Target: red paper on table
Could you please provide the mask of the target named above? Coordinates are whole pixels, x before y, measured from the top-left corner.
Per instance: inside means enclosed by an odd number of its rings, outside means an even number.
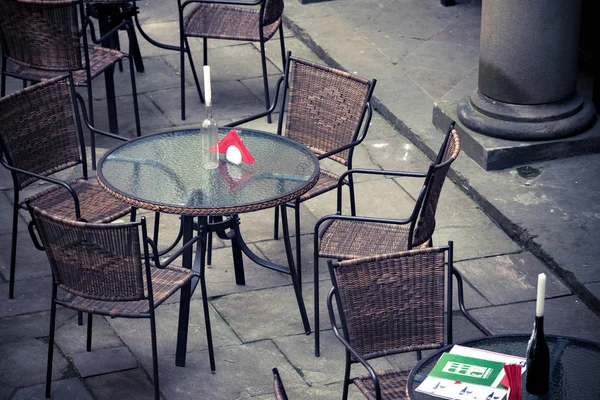
[[[220,154],[226,154],[228,148],[233,145],[239,149],[242,156],[242,161],[247,162],[245,163],[253,164],[255,161],[253,157],[246,147],[234,128],[227,133],[227,134],[218,144]],[[211,147],[211,151],[215,151],[215,147]]]
[[[501,384],[509,388],[509,394],[507,400],[522,400],[522,366],[518,364],[505,364],[503,367],[506,375],[501,382]]]

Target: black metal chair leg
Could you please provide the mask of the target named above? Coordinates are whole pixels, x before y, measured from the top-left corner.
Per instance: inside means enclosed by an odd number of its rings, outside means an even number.
[[[6,67],[6,58],[2,54],[0,77],[0,97],[4,97],[6,93],[6,73],[5,75]]]
[[[348,181],[349,192],[350,196],[350,200],[351,214],[352,216],[356,216],[356,210],[355,193],[353,181],[352,176],[349,176]]]
[[[19,207],[19,190],[14,190],[13,217],[11,244],[10,274],[9,279],[9,299],[14,299],[15,274],[16,265],[17,241],[18,221],[19,213],[18,215]]]
[[[114,66],[108,68],[104,71],[106,91],[106,97],[108,113],[109,125],[109,129],[111,133],[119,134],[117,111],[116,101],[116,97],[114,85]]]
[[[155,212],[154,227],[153,236],[153,240],[156,246],[158,247],[159,232],[160,220],[160,212],[158,211]]]
[[[89,352],[91,351],[92,337],[92,331],[93,315],[92,313],[88,313],[87,324],[87,334],[86,347],[86,351]]]
[[[314,326],[315,338],[315,357],[320,357],[320,337],[319,304],[319,273],[318,271],[319,267],[318,244],[318,238],[315,233],[314,240],[314,312],[315,322]]]
[[[188,53],[188,61],[189,59],[190,66],[196,87],[200,100],[201,103],[204,103],[204,99],[202,91],[197,74],[197,73],[191,52],[191,51],[187,37],[185,39],[186,46],[188,50],[187,55]]]
[[[156,336],[155,310],[151,309],[150,314],[151,336],[152,357],[153,369],[154,391],[154,395],[155,400],[160,400],[159,378],[158,363],[157,339]]]
[[[278,239],[279,225],[279,207],[275,207],[274,218],[274,239],[276,240]]]
[[[351,366],[350,360],[350,356],[346,350],[346,363],[344,377],[344,384],[342,398],[343,400],[347,400],[348,394],[349,385],[351,384],[350,376]]]
[[[180,69],[180,83],[181,105],[181,119],[184,120],[186,119],[185,92],[185,57],[184,52],[188,51],[189,53],[190,49],[185,47],[185,43],[183,29],[183,17],[184,16],[180,15]]]
[[[137,137],[141,137],[141,131],[139,111],[139,107],[137,93],[137,88],[135,76],[134,61],[130,54],[129,58],[130,70],[130,74],[132,90],[132,94],[134,106],[134,116],[135,120],[136,132]]]
[[[145,70],[137,36],[135,32],[135,28],[132,28],[131,43],[131,51],[136,69],[136,71],[141,73],[145,72]],[[135,27],[134,26],[133,18],[129,15],[123,18],[131,23],[131,27]],[[134,12],[138,12],[135,9]]]
[[[295,230],[296,238],[295,237],[296,245],[296,268],[298,276],[298,279],[300,290],[302,286],[302,275],[301,242],[300,216],[300,202],[296,201],[294,205],[295,226]]]
[[[78,311],[78,326],[82,326],[83,324],[83,313],[82,311]]]
[[[204,267],[202,267],[201,278],[200,282],[202,295],[203,305],[203,310],[204,314],[208,348],[211,371],[215,371],[216,367],[214,353],[212,338],[212,333],[210,320],[209,309],[204,271]]]
[[[267,69],[266,60],[265,47],[264,42],[261,41],[260,44],[261,56],[263,76],[263,80],[265,93],[265,103],[267,111],[270,107],[270,97],[268,83]],[[267,114],[267,122],[270,124],[272,121],[271,114]]]
[[[283,27],[283,23],[281,23],[279,28],[280,34],[280,44],[282,60],[282,71],[285,71],[286,57],[285,47],[284,36]]]
[[[50,323],[48,344],[48,348],[47,371],[46,378],[45,397],[50,399],[51,395],[52,368],[53,358],[54,334],[55,329],[56,309],[56,305],[55,301],[57,290],[56,285],[53,283],[51,308]]]
[[[282,217],[282,229],[283,231],[285,248],[288,260],[289,267],[289,271],[294,289],[304,328],[307,335],[311,334],[310,326],[304,303],[302,296],[301,288],[299,283],[298,274],[295,268],[292,252],[288,226],[286,205],[283,205],[281,209]]]

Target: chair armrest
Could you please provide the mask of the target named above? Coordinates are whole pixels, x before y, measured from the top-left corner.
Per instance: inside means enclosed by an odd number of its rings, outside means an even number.
[[[225,127],[233,127],[255,120],[263,117],[273,113],[277,104],[281,85],[284,79],[283,75],[278,80],[276,84],[276,88],[275,97],[273,102],[269,109],[265,111],[255,115],[244,118],[226,125]]]
[[[352,355],[366,368],[373,381],[376,393],[376,398],[379,399],[381,398],[380,387],[377,375],[371,365],[345,340],[339,331],[333,310],[333,297],[335,293],[335,288],[332,288],[328,294],[327,301],[327,306],[331,324],[334,334],[337,338]]]
[[[81,109],[84,122],[88,129],[93,132],[118,140],[123,141],[129,141],[129,139],[123,137],[106,131],[101,130],[92,126],[89,121],[85,104],[83,97],[79,93],[75,93]]]
[[[42,180],[61,186],[68,190],[72,197],[74,202],[76,217],[75,219],[81,219],[81,215],[79,201],[78,197],[76,193],[72,187],[67,183],[58,179],[45,176],[25,170],[9,165],[3,157],[0,157],[0,163],[9,170],[28,175],[36,178]]]
[[[342,186],[347,183],[346,178],[354,174],[359,174],[382,175],[390,176],[413,177],[424,178],[428,175],[425,173],[410,172],[396,171],[383,170],[361,169],[352,169],[344,172],[339,178],[337,188],[337,212],[341,214],[342,204]]]
[[[146,238],[147,243],[149,244],[152,249],[155,266],[160,269],[164,269],[169,265],[176,259],[179,257],[194,244],[199,240],[202,240],[202,237],[198,235],[194,237],[189,241],[183,245],[180,249],[175,252],[165,261],[161,264],[158,255],[158,250],[153,240],[149,238]]]
[[[41,242],[38,238],[34,231],[34,226],[36,231],[37,230],[37,226],[36,226],[33,218],[29,223],[28,226],[28,230],[33,243],[35,248],[41,251],[45,251],[45,248]],[[29,209],[29,199],[26,199],[26,202]]]

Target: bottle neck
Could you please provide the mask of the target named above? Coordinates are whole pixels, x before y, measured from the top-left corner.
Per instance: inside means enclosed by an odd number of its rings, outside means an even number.
[[[207,119],[212,119],[212,104],[206,104],[205,107],[206,115]]]
[[[543,334],[544,330],[544,317],[542,316],[540,317],[536,316],[535,319],[534,326],[534,330],[538,330],[536,331],[540,334]]]

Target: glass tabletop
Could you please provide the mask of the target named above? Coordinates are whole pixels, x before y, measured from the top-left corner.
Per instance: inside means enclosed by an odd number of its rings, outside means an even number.
[[[525,391],[525,373],[523,377],[523,399],[546,399],[550,400],[567,399],[571,400],[582,399],[600,399],[600,380],[597,375],[600,370],[600,344],[578,339],[551,335],[545,335],[549,347],[551,360],[550,373],[550,392],[544,396],[531,395]],[[466,346],[511,355],[525,357],[529,335],[499,335],[459,343]],[[430,372],[444,351],[448,351],[450,346],[442,351],[437,352],[425,359],[415,367],[411,373],[412,379],[409,379],[408,392],[411,400],[439,399],[438,398],[415,390]]]
[[[226,161],[224,155],[220,155],[219,167],[212,170],[203,169],[200,164],[200,138],[198,129],[188,129],[156,134],[134,139],[111,150],[102,157],[98,164],[98,181],[103,188],[124,201],[141,208],[176,214],[205,215],[224,215],[258,210],[275,206],[296,198],[311,188],[319,178],[319,163],[312,151],[300,144],[284,137],[254,130],[236,129],[244,144],[255,159],[255,163],[236,165]],[[221,138],[231,129],[221,127],[219,131]]]

